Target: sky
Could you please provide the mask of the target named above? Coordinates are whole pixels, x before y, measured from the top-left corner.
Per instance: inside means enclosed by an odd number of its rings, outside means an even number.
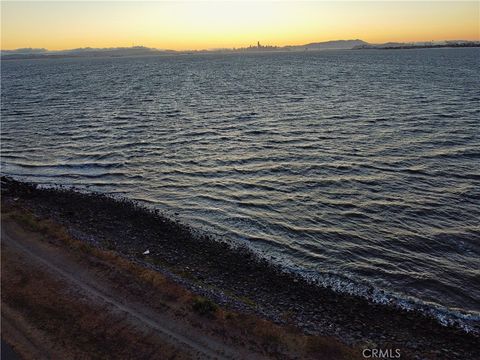
[[[480,2],[446,1],[273,1],[105,1],[36,1],[30,2],[17,0],[1,2],[1,49],[32,48],[46,48],[52,50],[69,49],[83,47],[115,47],[144,46],[162,49],[187,50],[242,47],[260,43],[280,46],[341,39],[361,39],[370,43],[445,40],[480,40]]]

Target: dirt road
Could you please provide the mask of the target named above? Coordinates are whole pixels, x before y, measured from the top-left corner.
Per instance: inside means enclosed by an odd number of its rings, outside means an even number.
[[[122,329],[128,329],[128,336],[136,339],[137,344],[148,338],[150,358],[241,359],[261,358],[261,356],[229,345],[204,333],[166,311],[160,312],[141,302],[127,299],[124,293],[116,290],[120,284],[111,284],[103,279],[97,271],[86,268],[84,263],[80,264],[70,255],[66,253],[60,248],[41,240],[37,234],[26,231],[13,221],[6,220],[2,222],[1,234],[2,238],[2,265],[3,278],[11,276],[7,281],[12,281],[18,274],[17,270],[22,269],[20,283],[27,281],[29,286],[35,286],[35,278],[41,277],[43,283],[53,283],[60,291],[59,298],[64,298],[73,304],[77,301],[83,306],[87,304],[87,312],[94,314],[100,311],[102,315]],[[24,357],[32,354],[36,358],[50,358],[57,354],[64,354],[70,351],[81,352],[81,348],[67,344],[63,346],[49,346],[59,340],[37,329],[29,329],[31,322],[11,299],[2,299],[3,306],[2,317],[4,324],[4,337],[18,354]],[[125,349],[131,355],[135,358],[135,349]],[[138,349],[138,357],[145,354],[145,349]],[[44,338],[48,338],[47,346],[43,346]],[[8,292],[9,284],[3,284]],[[83,320],[72,318],[73,322]],[[28,324],[21,325],[22,321]]]

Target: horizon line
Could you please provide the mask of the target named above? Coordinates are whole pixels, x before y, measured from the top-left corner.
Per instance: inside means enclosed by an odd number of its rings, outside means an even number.
[[[164,48],[153,47],[142,45],[121,46],[99,47],[93,47],[89,46],[57,49],[51,49],[44,47],[29,47],[27,46],[14,48],[0,49],[0,51],[32,50],[41,50],[47,52],[82,50],[88,50],[86,49],[97,50],[130,49],[141,48],[150,50],[179,52],[192,51],[206,51],[247,49],[250,47],[257,47],[256,43],[252,44],[247,46],[234,47],[236,46],[195,49],[183,49],[179,50]],[[474,40],[466,39],[453,39],[431,40],[408,40],[398,41],[376,42],[370,42],[357,38],[351,38],[347,39],[335,39],[311,42],[307,43],[282,45],[266,44],[261,46],[267,46],[281,48],[306,46],[312,44],[317,44],[333,42],[352,41],[361,41],[370,45],[380,45],[392,43],[399,44],[431,43],[446,42],[480,42],[480,38]]]

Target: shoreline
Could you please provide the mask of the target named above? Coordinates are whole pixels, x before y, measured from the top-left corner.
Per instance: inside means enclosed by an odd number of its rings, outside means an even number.
[[[261,47],[253,46],[241,48],[209,49],[199,50],[163,50],[144,47],[96,49],[92,48],[62,50],[52,51],[46,50],[42,52],[24,53],[11,52],[16,50],[0,50],[0,56],[1,60],[22,60],[61,59],[110,58],[139,57],[148,56],[178,56],[201,55],[250,54],[295,53],[333,51],[366,50],[390,50],[452,48],[475,48],[480,47],[480,42],[467,40],[459,43],[422,45],[406,43],[396,46],[391,46],[383,44],[374,44],[366,43],[362,45],[356,45],[352,47],[314,47],[310,44],[298,45],[272,46],[265,46]],[[354,40],[339,40],[342,41],[356,41]]]
[[[151,203],[136,200],[114,193],[104,193],[90,190],[89,185],[77,187],[72,185],[64,185],[40,183],[11,178],[5,175],[5,178],[46,190],[58,190],[62,192],[72,192],[95,198],[103,198],[122,203],[128,203],[139,211],[173,223],[187,233],[186,237],[191,237],[192,241],[200,240],[209,243],[221,243],[234,252],[244,253],[261,263],[265,264],[276,272],[283,273],[304,282],[309,286],[332,290],[336,294],[361,298],[374,305],[382,305],[409,312],[416,312],[425,317],[434,319],[443,326],[452,327],[465,332],[480,335],[480,314],[459,309],[451,309],[437,303],[427,303],[415,297],[406,296],[386,290],[376,288],[371,285],[338,276],[328,276],[324,277],[318,273],[313,273],[301,268],[284,266],[278,258],[269,256],[268,253],[238,242],[230,242],[220,235],[211,233],[207,230],[196,228],[177,218],[178,213],[173,210],[168,213],[153,207]],[[96,246],[105,246],[94,239],[74,229],[75,235]],[[141,257],[140,261],[162,272],[166,271],[163,264],[156,264],[146,261]],[[138,253],[132,255],[127,254],[132,260],[137,261],[139,253],[144,251],[140,245],[144,244],[148,245],[148,241],[139,241]],[[191,286],[182,278],[169,271],[169,276],[178,277],[177,281],[182,282],[187,286]],[[305,329],[312,333],[316,333],[316,329]],[[223,302],[222,298],[217,296],[217,301]]]
[[[2,209],[2,345],[12,358],[71,358],[192,359],[263,359],[267,358],[286,359],[299,357],[313,359],[357,359],[359,350],[345,345],[334,338],[304,335],[296,330],[285,328],[254,316],[225,309],[206,298],[196,295],[160,273],[132,262],[109,250],[102,250],[70,237],[64,227],[48,219],[39,219],[24,209],[8,205]]]
[[[406,358],[418,356],[429,358],[462,359],[475,354],[479,334],[469,334],[456,328],[443,326],[433,319],[414,311],[407,311],[391,306],[371,303],[365,299],[313,285],[303,278],[283,272],[281,268],[255,256],[245,248],[233,248],[226,243],[217,241],[207,235],[194,236],[188,227],[127,200],[91,193],[81,193],[71,189],[53,188],[38,188],[33,184],[21,182],[2,176],[2,206],[10,204],[27,209],[40,218],[52,219],[66,228],[71,236],[101,249],[113,250],[132,261],[164,274],[191,291],[210,299],[219,305],[245,313],[253,314],[281,325],[298,327],[306,334],[336,337],[349,346],[365,343],[373,343],[382,348],[400,348]],[[150,254],[142,255],[148,249]]]

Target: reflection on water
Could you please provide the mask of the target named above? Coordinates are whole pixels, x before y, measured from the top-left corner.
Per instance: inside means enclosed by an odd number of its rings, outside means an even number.
[[[236,241],[245,242],[268,257],[340,290],[360,293],[386,301],[389,296],[406,297],[430,307],[437,306],[479,314],[480,169],[479,84],[478,49],[435,49],[383,51],[337,51],[302,53],[206,55],[185,56],[9,61],[2,62],[2,172],[43,183],[71,184],[140,200],[171,213],[178,212],[181,220]]]

